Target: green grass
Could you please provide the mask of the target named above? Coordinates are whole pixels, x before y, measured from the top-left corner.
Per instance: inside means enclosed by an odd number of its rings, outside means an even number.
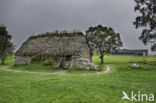
[[[23,65],[15,66],[11,66],[10,69],[14,70],[27,71],[41,72],[52,72],[56,71],[58,70],[52,67],[53,66],[45,66],[38,64],[30,64],[28,65]],[[60,70],[59,68],[58,71],[59,70]]]
[[[14,63],[15,56],[14,58],[14,56],[10,56],[6,58],[5,63],[4,65],[1,65],[1,58],[0,61],[0,68],[4,68],[2,67],[7,68],[13,65]]]
[[[104,74],[98,75],[90,73],[89,75],[80,75],[81,72],[76,74],[74,73],[70,73],[62,75],[53,75],[37,74],[21,73],[9,72],[0,70],[0,103],[133,103],[125,100],[121,100],[123,90],[129,93],[132,91],[136,92],[140,91],[142,93],[154,93],[155,97],[156,95],[156,57],[144,57],[122,56],[105,56],[105,65],[100,65],[100,61],[97,54],[93,56],[93,61],[101,66],[110,65],[111,67],[111,72]],[[137,70],[135,69],[127,69],[128,65],[134,62],[140,64],[142,68]],[[13,61],[13,57],[7,58],[7,63],[8,67],[12,65]],[[35,66],[34,67],[29,66],[32,70]],[[142,103],[149,103],[147,102],[139,102]],[[87,71],[88,73],[93,71]],[[126,69],[121,69],[124,67]]]

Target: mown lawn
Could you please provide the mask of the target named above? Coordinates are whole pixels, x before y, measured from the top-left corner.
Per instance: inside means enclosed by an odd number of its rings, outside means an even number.
[[[145,93],[149,94],[152,93],[156,96],[156,57],[143,57],[123,56],[105,56],[105,65],[109,65],[111,68],[111,72],[104,74],[99,75],[90,73],[89,75],[81,75],[81,73],[76,74],[75,73],[69,73],[62,75],[31,74],[25,73],[19,73],[3,71],[0,70],[0,103],[133,103],[126,100],[121,100],[122,95],[122,91],[126,91],[128,93],[132,92],[130,91]],[[128,65],[134,62],[142,66],[140,69],[128,69]],[[7,65],[0,67],[1,68],[12,66],[13,62],[13,57],[9,57],[7,60]],[[100,65],[100,61],[97,54],[93,58],[94,62]],[[149,103],[147,102],[139,102],[142,103]],[[86,72],[89,73],[89,71]]]

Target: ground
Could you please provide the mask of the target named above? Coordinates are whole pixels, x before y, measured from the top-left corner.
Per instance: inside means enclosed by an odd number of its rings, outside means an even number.
[[[0,70],[0,103],[133,103],[126,100],[121,100],[122,96],[122,91],[126,91],[128,93],[132,92],[130,91],[145,93],[149,94],[152,93],[156,96],[156,57],[150,56],[139,57],[135,56],[106,56],[104,61],[106,61],[104,65],[100,64],[99,54],[95,54],[92,61],[99,65],[100,65],[100,71],[90,71],[84,70],[86,71],[74,70],[68,70],[66,74],[53,74],[51,75],[38,73],[34,74],[22,72],[11,72]],[[8,57],[6,64],[8,65],[2,66],[0,64],[0,68],[8,68],[12,70],[34,71],[37,72],[55,72],[60,70],[50,69],[53,67],[45,67],[40,65],[22,66],[17,67],[13,66],[14,57]],[[140,69],[129,69],[128,66],[132,63],[136,63],[142,66]],[[106,65],[109,65],[112,70],[107,73],[98,74],[95,72],[101,72],[105,71]],[[140,102],[143,103],[149,103],[147,102]],[[86,73],[88,75],[82,75]]]

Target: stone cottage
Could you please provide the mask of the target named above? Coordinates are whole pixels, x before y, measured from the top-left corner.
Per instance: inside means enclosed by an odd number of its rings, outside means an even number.
[[[97,69],[97,65],[94,64],[90,62],[91,58],[90,54],[90,50],[87,39],[86,38],[83,34],[79,33],[45,33],[38,35],[29,37],[16,52],[15,55],[15,65],[17,65],[30,64],[30,63],[32,56],[36,55],[37,54],[41,54],[51,56],[56,56],[61,57],[60,63],[58,63],[58,65],[64,68],[68,68],[83,69]]]

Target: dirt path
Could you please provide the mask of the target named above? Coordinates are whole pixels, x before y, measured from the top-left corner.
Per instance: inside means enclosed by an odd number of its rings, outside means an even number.
[[[32,74],[65,74],[66,70],[62,70],[57,72],[35,72],[27,71],[13,70],[5,68],[0,68],[0,70],[4,71],[15,72],[29,73]]]
[[[102,74],[110,72],[111,68],[110,70],[110,66],[106,65],[106,70],[101,72],[96,72],[96,74]]]
[[[48,72],[49,73],[45,72],[46,73],[42,72],[35,72],[27,71],[13,70],[5,68],[0,68],[0,70],[4,71],[13,72],[20,72],[24,73],[37,74],[66,74],[66,70],[62,70],[57,72],[50,72],[52,73]],[[107,64],[106,69],[106,70],[102,72],[96,72],[96,74],[101,74],[106,73],[110,71],[110,68]]]

